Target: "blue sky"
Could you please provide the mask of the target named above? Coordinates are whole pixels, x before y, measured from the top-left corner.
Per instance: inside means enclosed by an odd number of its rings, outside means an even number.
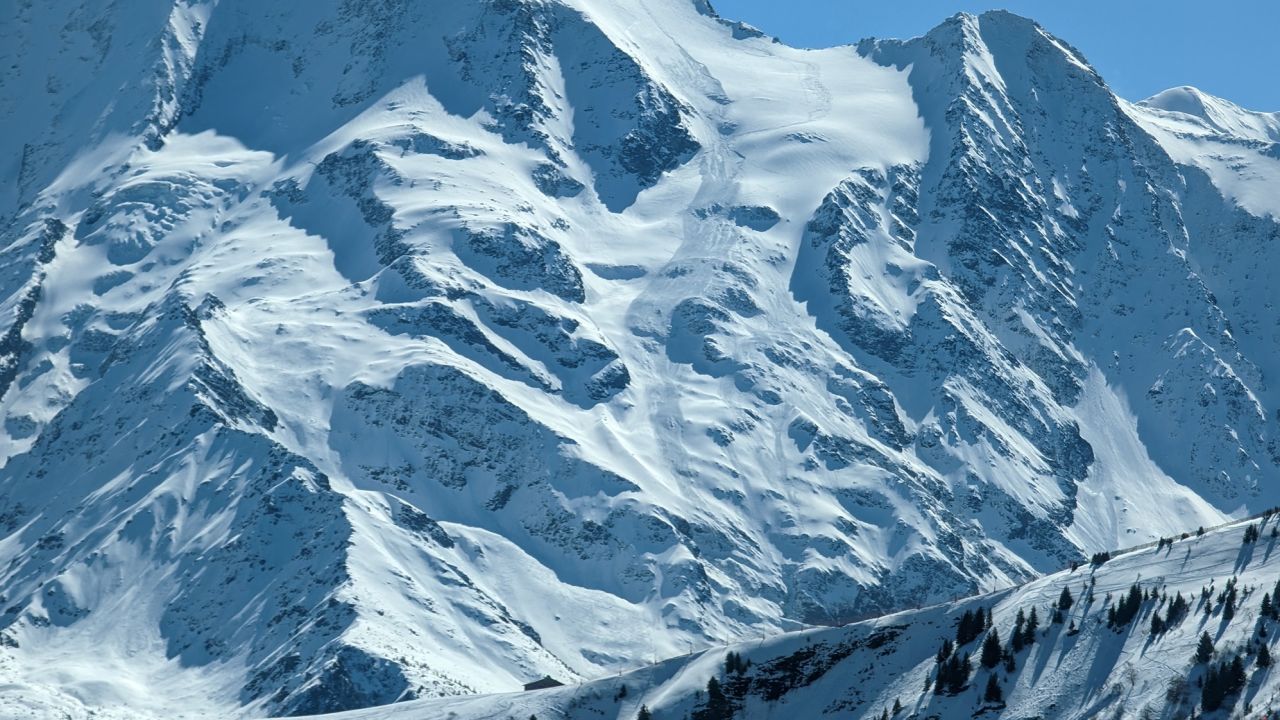
[[[1003,8],[1032,18],[1079,49],[1119,95],[1136,101],[1172,86],[1191,85],[1254,110],[1280,111],[1280,0],[1011,0],[980,2],[961,0],[711,0],[719,13],[728,18],[746,21],[794,46],[819,47],[850,43],[867,36],[906,38],[922,34],[955,12]]]

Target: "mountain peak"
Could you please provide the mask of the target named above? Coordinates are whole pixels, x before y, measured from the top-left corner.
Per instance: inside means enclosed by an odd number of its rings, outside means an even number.
[[[1220,134],[1247,140],[1266,142],[1280,142],[1280,112],[1266,113],[1246,109],[1226,99],[1212,95],[1192,86],[1185,85],[1162,91],[1137,103],[1140,106],[1170,113],[1176,113],[1198,119],[1210,129]]]
[[[1068,43],[1058,38],[1032,19],[1004,10],[989,10],[979,14],[960,12],[951,16],[922,36],[906,40],[870,38],[859,42],[859,53],[902,68],[915,63],[920,52],[925,52],[950,75],[960,72],[963,67],[991,79],[1016,65],[1030,67],[1034,64],[1031,74],[1052,73],[1055,65],[1072,72],[1069,68],[1083,71],[1102,86],[1100,79],[1081,53]]]
[[[1140,101],[1141,105],[1174,112],[1180,112],[1201,117],[1206,117],[1205,100],[1213,97],[1192,86],[1185,85],[1167,89]]]

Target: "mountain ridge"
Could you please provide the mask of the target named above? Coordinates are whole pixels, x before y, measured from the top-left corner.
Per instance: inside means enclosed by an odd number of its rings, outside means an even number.
[[[174,687],[203,698],[192,714],[322,713],[416,697],[506,689],[553,673],[570,680],[635,668],[656,654],[1008,586],[1106,548],[1208,526],[1272,503],[1277,400],[1270,386],[1277,340],[1267,324],[1276,293],[1252,267],[1266,267],[1279,247],[1274,216],[1256,212],[1266,176],[1219,173],[1209,151],[1187,150],[1183,120],[1117,99],[1076,51],[1037,25],[1009,14],[958,15],[922,38],[800,52],[721,19],[705,3],[499,0],[450,7],[346,0],[263,9],[249,2],[22,6],[0,108],[41,97],[28,115],[7,112],[0,346],[5,612],[0,621],[15,701],[162,713],[192,698],[111,688]],[[97,668],[41,674],[93,646],[128,681],[102,685]],[[1249,147],[1250,168],[1267,166],[1266,147]]]

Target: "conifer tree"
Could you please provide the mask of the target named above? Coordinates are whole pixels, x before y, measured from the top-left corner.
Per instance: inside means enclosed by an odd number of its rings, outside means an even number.
[[[1108,608],[1108,624],[1115,629],[1129,624],[1140,611],[1143,600],[1143,592],[1135,582],[1130,588],[1126,596],[1120,599],[1115,606]]]
[[[987,635],[982,647],[981,656],[980,660],[982,665],[987,668],[993,668],[1000,663],[1002,652],[1002,648],[997,629],[992,629]]]
[[[1263,642],[1260,647],[1256,659],[1256,665],[1260,668],[1269,668],[1272,664],[1272,658],[1267,644]]]
[[[893,706],[892,713],[895,717],[896,716],[901,713],[903,708],[898,698],[896,698]]]
[[[958,693],[966,687],[972,668],[969,655],[967,653],[962,657],[954,654],[938,667],[937,678],[934,688],[936,694],[946,693],[953,695]]]
[[[952,655],[954,648],[950,639],[944,639],[942,645],[936,655],[936,661],[938,665],[942,664]]]
[[[957,646],[962,646],[969,642],[972,622],[972,614],[970,610],[965,610],[959,619],[957,625],[955,642]]]
[[[1228,681],[1228,694],[1238,692],[1244,687],[1247,680],[1247,676],[1245,670],[1243,660],[1240,655],[1236,655],[1232,660],[1229,667]]]
[[[719,680],[713,676],[708,681],[706,690],[707,694],[707,700],[703,711],[694,715],[700,720],[731,720],[733,712],[732,708]]]
[[[652,720],[652,716],[651,712],[647,707],[647,705],[642,705],[637,716],[637,720]]]
[[[1199,640],[1195,657],[1196,662],[1202,664],[1207,662],[1213,657],[1215,650],[1212,640],[1208,632],[1204,631]]]
[[[1027,618],[1024,633],[1024,645],[1032,645],[1035,641],[1035,635],[1039,625],[1037,609],[1034,605]]]
[[[1202,679],[1201,692],[1201,709],[1206,712],[1211,712],[1220,708],[1225,695],[1223,679],[1219,667],[1212,664],[1206,671]]]
[[[978,638],[989,625],[986,609],[980,608],[973,612],[966,610],[962,615],[957,624],[956,641],[956,646],[962,646]]]
[[[1015,621],[1013,632],[1010,640],[1012,652],[1015,654],[1021,651],[1024,645],[1024,629],[1026,622],[1026,617],[1022,609],[1019,608]]]
[[[1237,654],[1232,660],[1211,664],[1204,674],[1201,697],[1202,710],[1209,712],[1222,707],[1225,699],[1240,692],[1244,687],[1247,678],[1245,672],[1243,661]]]
[[[991,673],[984,694],[984,700],[989,703],[1000,703],[1003,699],[1003,693],[995,674]]]

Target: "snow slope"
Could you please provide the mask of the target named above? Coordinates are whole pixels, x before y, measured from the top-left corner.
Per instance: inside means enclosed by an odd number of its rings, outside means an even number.
[[[1272,598],[1280,577],[1273,518],[1252,524],[1263,531],[1259,542],[1242,542],[1247,523],[1120,555],[1101,565],[1053,573],[1016,588],[838,627],[790,633],[679,656],[637,671],[565,688],[464,698],[414,701],[394,706],[322,716],[334,720],[415,720],[429,718],[521,720],[528,718],[635,718],[643,705],[655,719],[697,717],[708,705],[707,682],[716,677],[732,705],[732,718],[805,717],[877,718],[900,703],[899,718],[1009,717],[1013,718],[1184,717],[1203,711],[1199,686],[1210,664],[1195,661],[1200,636],[1208,632],[1214,647],[1213,663],[1241,656],[1248,676],[1242,692],[1228,698],[1222,708],[1196,717],[1270,717],[1280,706],[1280,677],[1274,667],[1258,665],[1258,650],[1264,645],[1273,653],[1279,619],[1261,612],[1264,594]],[[980,610],[991,613],[991,626],[1015,659],[1011,670],[1002,661],[992,669],[981,665],[981,649],[989,631],[955,648],[956,655],[971,655],[972,674],[966,688],[954,694],[930,690],[937,677],[937,653],[944,640],[954,640],[960,616]],[[1136,584],[1147,597],[1131,622],[1109,626],[1108,613]],[[1041,622],[1032,642],[1015,652],[1009,646],[1019,611],[1029,616],[1034,607]],[[1152,617],[1166,618],[1178,594],[1188,601],[1188,610],[1161,632],[1152,632]],[[983,700],[989,677],[995,676],[1004,697],[999,703]],[[1064,587],[1074,600],[1057,623],[1051,619]],[[732,652],[750,665],[741,673],[724,665]],[[1237,592],[1228,612],[1226,596],[1233,582]]]
[[[273,2],[23,2],[0,36],[0,173],[0,298],[0,706],[28,716],[255,716],[329,712],[424,697],[510,690],[545,674],[575,681],[625,671],[685,649],[877,614],[1020,583],[1104,548],[1133,545],[1277,504],[1276,288],[1259,268],[1276,267],[1280,224],[1250,204],[1265,176],[1208,172],[1171,142],[1167,123],[1193,123],[1205,136],[1244,138],[1265,174],[1264,116],[1218,107],[1210,120],[1117,99],[1074,49],[1013,14],[956,15],[922,38],[811,51],[788,48],[693,1]]]
[[[1223,99],[1208,95],[1194,88],[1183,87],[1170,89],[1127,107],[1133,118],[1155,137],[1176,161],[1204,172],[1222,193],[1252,214],[1272,218],[1280,216],[1280,201],[1276,200],[1274,188],[1280,179],[1280,112],[1264,113],[1245,110]]]

